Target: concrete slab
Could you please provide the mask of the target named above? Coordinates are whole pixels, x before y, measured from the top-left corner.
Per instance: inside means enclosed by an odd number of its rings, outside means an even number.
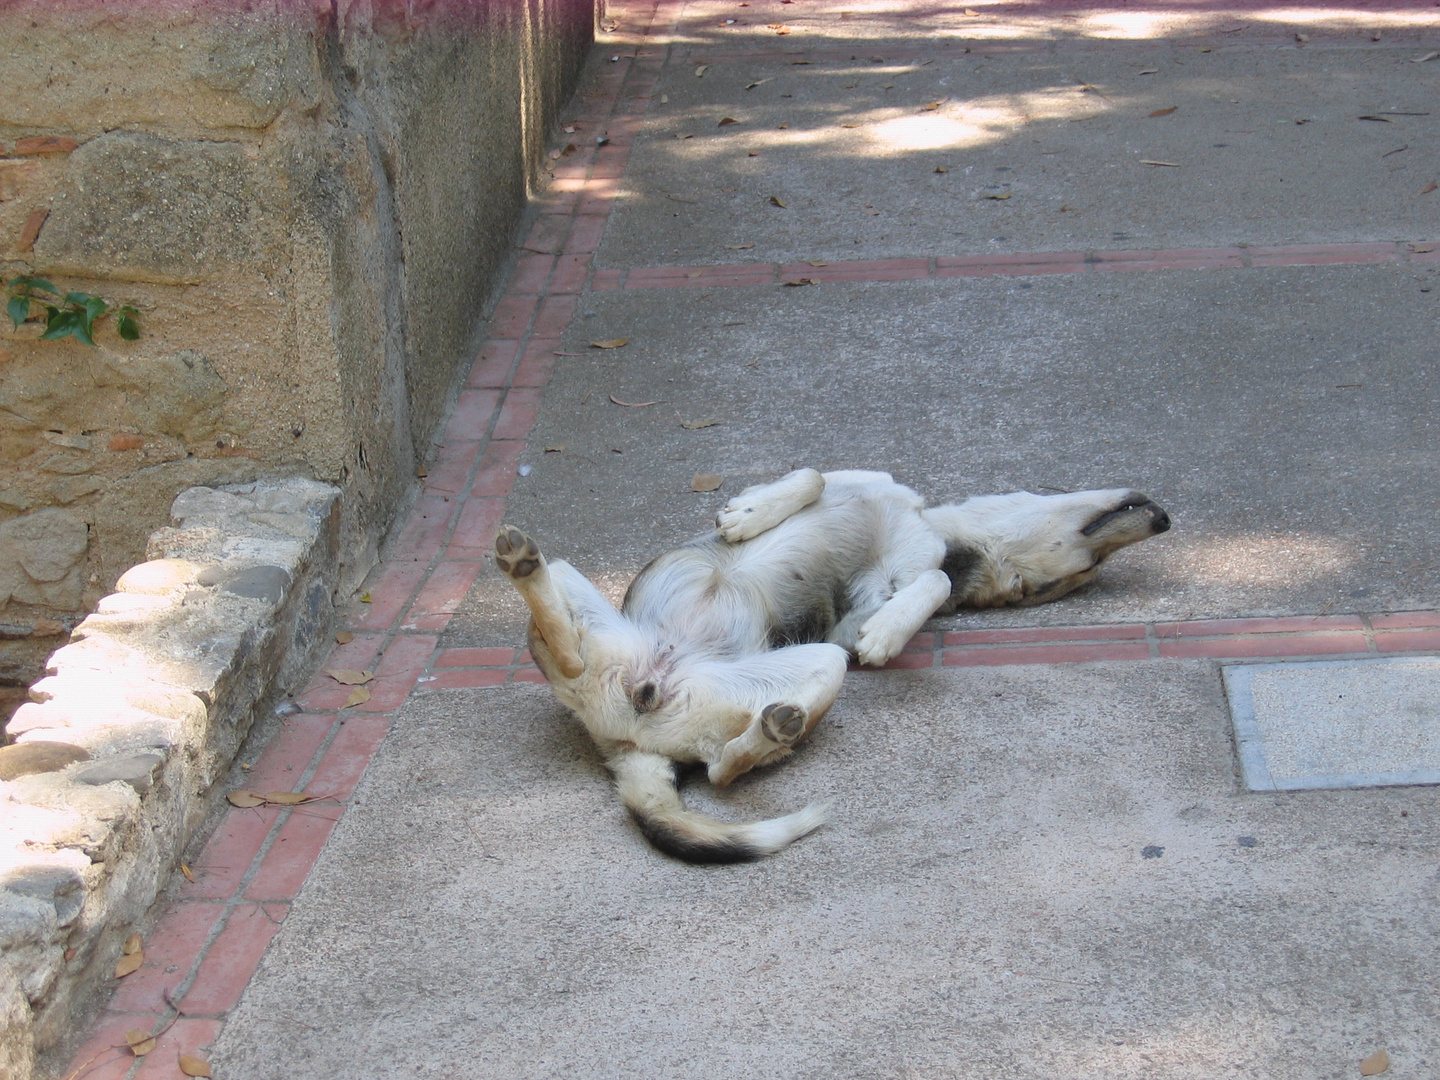
[[[1231,703],[1238,753],[1246,786],[1252,790],[1290,790],[1440,783],[1440,658],[1379,658],[1363,660],[1225,666],[1223,675]]]
[[[928,56],[912,40],[852,40],[854,56],[800,63],[772,43],[771,59],[739,58],[706,66],[680,59],[668,64],[636,145],[599,256],[599,266],[681,265],[983,253],[1435,239],[1434,158],[1440,147],[1440,116],[1430,108],[1440,90],[1440,64],[1414,64],[1415,45],[1320,48],[1253,44],[1208,50],[1162,41],[1112,42],[1105,48],[957,52],[938,41]]]
[[[657,553],[708,528],[715,510],[741,488],[799,466],[884,468],[938,502],[988,492],[1135,485],[1168,507],[1177,525],[1171,533],[1119,554],[1093,587],[1050,606],[962,617],[946,626],[1065,624],[1440,606],[1440,534],[1413,525],[1428,518],[1440,390],[1432,376],[1431,337],[1440,299],[1435,268],[1379,266],[1199,271],[732,288],[637,290],[586,295],[545,396],[506,515],[619,596],[634,573]],[[520,642],[524,620],[510,585],[488,567],[445,633],[446,645],[502,645]],[[721,474],[726,484],[713,495],[688,490],[695,472]],[[629,337],[624,349],[598,350],[587,341]],[[680,426],[703,418],[721,423],[695,431]]]
[[[216,1074],[262,1080],[392,1079],[399,1076],[665,1078],[725,1073],[736,1078],[1053,1077],[1168,1078],[1351,1076],[1359,1059],[1385,1046],[1398,1076],[1427,1075],[1438,1063],[1433,852],[1440,838],[1440,791],[1422,788],[1244,795],[1233,773],[1224,700],[1213,667],[1192,663],[856,674],[816,736],[785,765],[753,775],[718,799],[701,783],[686,791],[692,802],[730,818],[777,813],[825,796],[836,799],[834,823],[777,857],[748,867],[696,868],[672,862],[648,848],[623,813],[585,736],[541,687],[416,694],[404,710],[210,1057]]]

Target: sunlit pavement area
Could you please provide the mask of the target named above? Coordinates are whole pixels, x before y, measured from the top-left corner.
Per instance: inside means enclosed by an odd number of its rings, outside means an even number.
[[[324,673],[234,781],[322,795],[316,804],[232,811],[146,943],[154,963],[128,978],[68,1067],[92,1077],[177,1077],[178,1052],[203,1053],[218,1080],[426,1077],[1262,1078],[1431,1077],[1440,1069],[1439,705],[1432,691],[1440,627],[1434,487],[1440,256],[1440,7],[976,4],[752,2],[616,7],[576,99],[516,266],[416,504],[327,668],[375,671],[369,702]],[[832,824],[759,865],[695,868],[660,857],[625,818],[592,747],[528,662],[521,606],[485,557],[500,520],[520,525],[616,595],[651,556],[705,529],[718,505],[741,488],[797,466],[883,468],[937,502],[988,492],[1135,485],[1168,508],[1175,530],[1117,556],[1094,586],[1050,606],[937,619],[888,670],[853,672],[837,706],[796,756],[717,795],[701,782],[685,789],[693,806],[739,821],[833,799]],[[166,1031],[150,1056],[112,1049],[135,1026]],[[724,477],[718,492],[691,492],[696,473]]]

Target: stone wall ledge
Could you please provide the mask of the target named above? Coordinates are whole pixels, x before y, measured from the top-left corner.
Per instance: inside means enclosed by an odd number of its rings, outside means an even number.
[[[48,662],[47,672],[8,726],[14,744],[0,748],[0,1076],[29,1077],[35,1055],[57,1042],[86,1000],[112,979],[121,948],[160,894],[205,815],[254,718],[300,688],[332,636],[339,553],[340,491],[325,483],[295,478],[183,491],[172,504],[172,525],[151,534],[146,561],[130,569]]]

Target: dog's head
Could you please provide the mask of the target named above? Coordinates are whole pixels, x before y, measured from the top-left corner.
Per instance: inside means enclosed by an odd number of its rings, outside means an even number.
[[[1058,598],[1090,581],[1113,552],[1170,529],[1169,514],[1143,494],[1129,489],[1109,489],[1044,496],[1023,492],[972,498],[957,506],[944,506],[925,511],[926,520],[947,540],[946,571],[952,577],[953,593],[945,608],[1038,604]]]

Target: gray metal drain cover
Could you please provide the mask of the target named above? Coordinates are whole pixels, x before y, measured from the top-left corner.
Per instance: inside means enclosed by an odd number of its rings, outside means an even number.
[[[1440,783],[1440,658],[1426,657],[1239,665],[1223,667],[1244,781],[1249,789],[1259,791],[1362,787]]]

